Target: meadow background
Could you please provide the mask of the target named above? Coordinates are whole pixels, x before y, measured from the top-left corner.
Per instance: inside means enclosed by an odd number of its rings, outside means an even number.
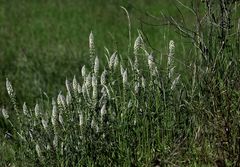
[[[240,129],[239,125],[240,115],[240,99],[239,32],[239,2],[233,2],[233,13],[231,17],[231,31],[226,38],[227,48],[219,48],[218,43],[221,37],[217,36],[221,29],[216,26],[213,32],[212,41],[208,35],[208,26],[203,26],[204,39],[211,50],[201,55],[198,48],[192,39],[185,36],[179,32],[175,25],[170,24],[173,18],[194,31],[196,27],[196,21],[192,11],[187,7],[192,5],[194,1],[181,0],[179,4],[178,0],[110,0],[106,1],[98,0],[91,1],[75,0],[68,1],[60,0],[47,1],[43,0],[36,1],[24,0],[0,0],[0,108],[6,108],[15,121],[14,114],[15,107],[9,97],[6,88],[6,77],[12,83],[16,96],[16,102],[22,110],[22,105],[25,101],[32,112],[36,111],[36,103],[42,104],[45,110],[51,112],[52,97],[56,98],[60,91],[66,92],[65,80],[72,80],[74,76],[81,81],[82,69],[84,64],[88,70],[92,68],[89,53],[89,34],[93,31],[96,53],[100,63],[100,71],[102,72],[108,62],[105,57],[106,52],[104,47],[108,48],[111,53],[118,50],[122,62],[127,62],[130,57],[134,62],[134,42],[141,32],[144,39],[146,50],[154,55],[154,60],[160,71],[159,85],[154,85],[157,79],[151,76],[153,72],[148,72],[148,67],[144,65],[142,72],[149,83],[143,94],[138,94],[140,98],[132,97],[136,76],[134,69],[128,71],[131,82],[129,92],[125,96],[124,87],[111,84],[107,86],[117,90],[112,92],[115,98],[107,103],[109,107],[108,111],[113,110],[116,115],[112,116],[120,119],[109,118],[109,122],[106,134],[110,140],[106,142],[94,130],[89,132],[87,124],[82,133],[73,134],[74,139],[81,141],[87,145],[80,145],[84,149],[79,152],[71,147],[77,144],[72,141],[66,144],[66,155],[55,148],[49,153],[44,151],[44,161],[35,149],[36,141],[26,146],[18,138],[14,128],[4,119],[4,115],[0,117],[0,138],[1,142],[0,151],[0,165],[11,166],[37,165],[46,166],[103,166],[107,164],[118,166],[215,166],[240,166]],[[175,42],[174,67],[174,79],[168,77],[169,70],[167,66],[170,39]],[[52,140],[57,134],[50,135],[49,139],[44,138],[45,131],[42,127],[38,129],[38,117],[34,116],[34,129],[40,133],[35,135],[44,141]],[[87,112],[101,110],[97,107],[89,109],[85,103],[74,102],[66,111],[75,111],[81,104]],[[129,14],[131,23],[131,55],[128,51],[129,33],[128,19],[125,12],[120,6],[125,7]],[[122,74],[111,73],[110,81],[118,83]],[[127,108],[125,100],[132,99],[139,105]],[[123,118],[117,114],[126,110],[136,113]],[[205,8],[205,1],[199,3],[199,14],[203,16]],[[181,75],[180,82],[175,91],[172,86],[179,73]],[[58,140],[66,141],[71,134],[63,133],[58,129],[59,136],[67,136]],[[151,111],[144,118],[133,111]],[[28,127],[20,122],[20,127],[27,128],[20,130],[22,135]],[[88,136],[90,132],[94,134],[84,139],[75,137],[79,135]],[[132,67],[127,63],[123,63],[127,69]],[[77,127],[66,127],[62,126],[67,129],[71,130]],[[104,147],[106,147],[106,153],[101,152]],[[23,122],[28,120],[20,116]],[[212,57],[205,57],[209,52]],[[137,125],[133,122],[139,119]],[[62,106],[58,104],[60,112]],[[95,155],[94,149],[99,156]],[[136,145],[132,144],[133,139]],[[107,148],[108,143],[112,144]]]
[[[185,41],[168,26],[162,26],[163,22],[167,22],[161,20],[157,21],[149,17],[146,13],[161,17],[161,13],[178,18],[180,17],[176,7],[177,3],[173,1],[147,1],[141,0],[136,3],[135,1],[113,1],[102,1],[98,0],[94,1],[35,1],[33,2],[24,0],[20,2],[16,1],[1,1],[0,12],[1,27],[0,31],[1,59],[1,83],[0,90],[1,95],[0,104],[2,105],[8,103],[9,99],[6,99],[5,82],[6,77],[13,81],[17,91],[18,97],[21,102],[27,101],[34,104],[36,98],[41,98],[42,92],[46,92],[50,96],[56,95],[59,89],[61,89],[66,78],[75,75],[80,74],[80,70],[83,64],[87,64],[89,59],[88,42],[88,36],[92,30],[96,39],[95,43],[99,57],[104,61],[104,45],[111,50],[117,49],[122,53],[127,52],[128,34],[128,21],[125,13],[119,6],[125,6],[131,16],[132,32],[132,38],[134,39],[138,36],[137,29],[141,29],[141,20],[158,26],[142,25],[151,45],[167,56],[168,41],[172,39],[179,43],[177,49],[179,58],[183,60],[191,55],[182,48],[187,48],[189,42]],[[189,17],[186,22],[192,22]]]

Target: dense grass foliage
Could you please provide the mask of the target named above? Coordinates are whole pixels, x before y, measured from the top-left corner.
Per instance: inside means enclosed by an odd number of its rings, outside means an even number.
[[[5,62],[1,69],[3,73],[1,80],[1,97],[1,106],[0,137],[1,141],[0,152],[0,166],[215,166],[240,166],[240,65],[239,52],[240,34],[239,3],[232,1],[211,1],[211,0],[187,4],[183,1],[168,2],[161,4],[151,1],[142,1],[138,5],[130,1],[111,1],[104,3],[100,1],[90,2],[73,1],[69,2],[55,1],[21,2],[19,8],[13,7],[14,2],[3,2],[1,18],[3,20],[0,31],[3,50],[0,57]],[[177,7],[168,9],[165,5],[174,3]],[[158,27],[159,22],[166,25]],[[174,36],[173,29],[179,34]],[[86,5],[86,8],[80,8],[81,5]],[[151,11],[143,14],[143,10]],[[131,16],[129,21],[126,16]],[[10,12],[6,13],[7,8]]]
[[[4,83],[6,76],[10,79],[17,85],[16,90],[18,94],[18,100],[22,102],[27,101],[33,105],[36,98],[43,98],[42,92],[46,92],[50,96],[56,96],[56,92],[62,88],[62,84],[67,77],[71,77],[80,73],[81,66],[88,61],[88,35],[92,29],[96,37],[96,49],[100,58],[104,58],[104,48],[105,46],[112,50],[116,49],[122,53],[127,51],[128,31],[128,21],[125,13],[119,6],[125,6],[130,14],[132,27],[132,39],[137,37],[137,29],[141,27],[140,22],[143,20],[153,22],[143,11],[147,11],[152,14],[160,15],[161,12],[169,13],[177,17],[177,8],[168,8],[170,2],[166,1],[163,4],[152,0],[141,0],[136,5],[134,1],[127,1],[123,0],[117,1],[81,1],[77,0],[69,1],[32,1],[24,0],[20,2],[17,0],[10,1],[6,0],[1,0],[0,11],[0,60],[1,64],[0,68],[1,72],[0,79],[0,105],[4,105],[8,103],[8,99],[6,99],[6,92],[4,89]],[[169,31],[169,27],[154,27],[143,24],[144,30],[148,35],[150,41],[155,48],[165,48],[161,52],[166,54],[167,50],[166,45],[170,39],[177,41],[180,37],[174,37],[174,33]]]

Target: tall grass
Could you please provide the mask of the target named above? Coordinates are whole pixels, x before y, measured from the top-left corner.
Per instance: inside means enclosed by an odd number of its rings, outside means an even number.
[[[92,32],[89,37],[89,65],[82,65],[81,74],[77,74],[71,79],[66,79],[65,83],[66,89],[60,91],[58,95],[47,102],[37,101],[35,106],[31,107],[25,103],[19,104],[13,87],[10,81],[6,78],[6,88],[13,106],[12,108],[1,108],[5,126],[12,127],[3,134],[4,139],[1,150],[6,151],[6,155],[0,154],[1,161],[0,165],[17,166],[159,166],[240,166],[240,132],[239,121],[240,116],[239,61],[239,27],[235,21],[230,22],[233,4],[236,8],[237,2],[231,4],[226,1],[222,1],[218,4],[206,0],[206,15],[203,20],[199,22],[196,30],[190,31],[172,18],[171,22],[182,33],[192,38],[196,56],[190,66],[185,69],[185,73],[179,73],[176,48],[178,44],[173,41],[169,41],[167,58],[159,60],[160,55],[155,54],[145,43],[146,37],[140,32],[133,45],[126,56],[116,51],[111,52],[106,47],[106,65],[100,66],[104,60],[98,58],[95,49],[95,42]],[[214,12],[224,12],[224,16],[217,18],[213,18]],[[192,36],[192,32],[197,36]]]

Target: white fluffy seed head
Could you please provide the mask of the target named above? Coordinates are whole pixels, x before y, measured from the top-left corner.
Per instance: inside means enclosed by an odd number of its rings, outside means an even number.
[[[62,141],[61,144],[60,154],[63,155],[64,151],[64,143]]]
[[[85,85],[87,89],[88,87],[88,90],[91,86],[92,82],[92,78],[90,72],[86,78]]]
[[[41,122],[44,129],[47,130],[48,126],[48,121],[44,119],[42,119]]]
[[[117,67],[119,63],[119,61],[118,56],[116,56],[114,60],[114,62],[113,67],[115,71]]]
[[[58,147],[58,136],[56,135],[54,135],[53,146],[55,149]]]
[[[50,144],[47,144],[46,149],[47,150],[49,151],[51,148]]]
[[[98,96],[97,92],[98,94],[97,89],[97,79],[95,75],[93,75],[92,80],[93,93],[92,97],[95,101],[97,98],[97,94]],[[96,101],[95,102],[96,104]]]
[[[139,65],[137,56],[135,56],[133,67],[136,72],[139,72],[139,68],[138,70]]]
[[[179,81],[180,77],[180,75],[177,76],[179,77],[176,77],[172,83],[171,88],[171,90],[174,90],[176,86]]]
[[[64,125],[63,116],[62,118],[62,113],[60,111],[58,118],[59,121],[61,125]]]
[[[2,114],[5,119],[8,119],[9,117],[8,111],[4,108],[2,108]]]
[[[87,90],[85,85],[87,84],[83,84],[82,87],[82,91],[81,89],[83,96],[86,96],[87,94]]]
[[[168,63],[168,68],[170,68],[172,66],[173,62],[173,58],[175,51],[175,47],[174,42],[172,39],[169,43],[169,50],[168,61],[167,65]]]
[[[35,117],[39,117],[40,113],[40,108],[38,103],[37,102],[34,109],[35,113]]]
[[[97,134],[99,130],[98,126],[95,121],[94,118],[93,118],[91,122],[91,128],[96,130]]]
[[[55,126],[56,128],[57,122],[57,108],[55,100],[53,99],[52,105],[53,105],[52,111],[51,122],[54,128]]]
[[[103,72],[101,75],[101,85],[105,85],[106,83],[107,70],[106,72],[105,68]]]
[[[95,55],[95,49],[94,40],[94,36],[92,32],[92,30],[89,36],[89,47],[90,55],[93,56]]]
[[[117,55],[117,52],[114,52],[110,58],[109,63],[109,69],[112,69],[113,68],[115,59]]]
[[[148,64],[151,74],[154,75],[155,73],[155,67],[154,58],[152,54],[149,54],[148,57]]]
[[[64,96],[60,93],[59,94],[57,100],[57,102],[58,106],[63,107],[61,108],[66,109],[66,101]]]
[[[82,93],[82,89],[80,84],[78,82],[78,88],[77,89],[79,94]]]
[[[84,65],[81,70],[82,77],[85,78],[86,76],[86,69],[85,65]]]
[[[120,70],[122,77],[124,72],[125,71],[121,63],[120,68]]]
[[[106,104],[104,104],[101,109],[100,112],[101,118],[103,118],[103,117],[106,113],[107,112],[106,109]]]
[[[99,60],[97,56],[95,57],[94,68],[94,72],[97,76],[99,72]]]
[[[92,87],[96,87],[97,85],[97,78],[94,74],[92,77]]]
[[[146,88],[146,81],[144,77],[142,75],[141,81],[143,90],[144,89]]]
[[[174,73],[175,66],[171,68],[170,69],[168,73],[168,77],[171,78],[172,78],[172,77]]]
[[[28,115],[28,109],[26,103],[24,101],[23,108],[23,113],[24,115]]]
[[[132,105],[132,100],[130,98],[130,101],[128,103],[128,108],[131,108],[133,104]]]
[[[91,128],[95,128],[95,121],[96,120],[92,119],[91,124]]]
[[[134,54],[137,55],[143,43],[143,41],[141,35],[139,35],[136,39],[134,45]]]
[[[72,83],[72,85],[74,93],[78,92],[78,83],[76,77],[74,76]]]
[[[123,85],[126,85],[127,83],[127,70],[125,70],[122,76],[123,78]]]
[[[66,102],[68,106],[70,105],[72,101],[72,97],[70,93],[68,92],[66,96]]]
[[[6,80],[6,87],[8,94],[10,97],[10,98],[14,98],[15,96],[15,94],[11,83],[8,79],[7,77]]]
[[[67,91],[70,92],[71,92],[71,86],[70,82],[66,79],[65,83]]]
[[[139,92],[140,87],[140,83],[138,82],[136,82],[134,88],[135,94],[138,94]]]
[[[37,156],[40,158],[42,158],[42,154],[39,144],[36,144],[35,149],[37,153]]]
[[[169,43],[169,53],[173,55],[174,55],[175,49],[175,45],[173,40],[172,39]]]
[[[81,114],[79,114],[79,126],[81,127],[83,124],[83,115]]]
[[[149,54],[148,57],[148,64],[150,69],[153,69],[154,63],[154,59],[152,54]]]

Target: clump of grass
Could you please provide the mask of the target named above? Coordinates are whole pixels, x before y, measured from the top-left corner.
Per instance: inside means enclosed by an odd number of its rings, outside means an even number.
[[[82,66],[82,76],[74,76],[72,80],[66,80],[66,91],[61,91],[57,98],[53,98],[51,108],[43,106],[38,101],[33,109],[24,103],[22,110],[19,110],[13,96],[14,91],[9,80],[7,80],[7,87],[11,100],[15,106],[10,117],[6,115],[6,110],[3,110],[4,117],[6,122],[10,122],[13,129],[11,133],[11,138],[21,151],[16,152],[16,163],[29,163],[35,165],[39,163],[43,165],[85,166],[94,165],[101,166],[105,164],[114,165],[150,165],[154,160],[154,158],[160,158],[163,164],[167,164],[171,160],[165,161],[165,157],[172,152],[173,156],[177,156],[173,151],[172,145],[177,145],[178,140],[187,134],[186,130],[179,126],[179,123],[184,122],[188,124],[188,119],[180,112],[187,113],[181,106],[184,102],[184,98],[180,96],[183,91],[179,76],[174,80],[169,79],[168,70],[162,70],[169,67],[158,67],[155,62],[154,55],[150,53],[145,49],[142,37],[140,35],[136,40],[133,53],[134,64],[129,56],[129,62],[120,61],[119,54],[115,52],[107,57],[108,63],[102,72],[99,68],[99,60],[96,55],[90,70]],[[93,37],[92,32],[90,35],[90,52],[91,56],[95,55]],[[173,42],[170,42],[170,55],[172,60],[174,58],[172,52]],[[13,123],[12,121],[16,116],[18,121]],[[145,61],[143,62],[137,62],[138,58]],[[172,71],[172,76],[177,75]],[[178,103],[172,104],[173,100]],[[170,62],[172,66],[174,62]]]
[[[219,17],[215,22],[220,25],[226,22],[226,25],[218,26],[215,30],[212,22],[207,22],[205,26],[211,28],[209,32],[212,36],[206,37],[204,26],[199,24],[200,29],[196,29],[196,36],[193,40],[197,56],[191,66],[192,70],[185,73],[178,72],[176,57],[177,55],[175,43],[171,40],[168,46],[169,50],[166,59],[166,63],[158,62],[158,56],[145,46],[144,37],[140,31],[134,43],[133,48],[128,48],[127,60],[117,51],[111,52],[105,47],[107,63],[101,69],[99,64],[104,61],[96,56],[93,33],[89,35],[90,58],[90,65],[82,66],[81,75],[76,75],[71,79],[65,81],[66,89],[59,92],[58,96],[47,102],[37,101],[35,106],[31,107],[24,103],[21,110],[17,101],[15,92],[10,81],[6,79],[6,87],[13,107],[9,109],[3,107],[1,111],[5,124],[11,126],[10,130],[4,133],[4,144],[0,149],[5,150],[5,142],[12,146],[9,150],[9,158],[4,157],[2,163],[7,165],[56,166],[109,166],[176,166],[221,165],[238,166],[240,162],[239,94],[239,71],[235,70],[239,68],[239,59],[237,58],[238,48],[229,41],[238,41],[240,37],[234,38],[230,35],[232,31],[229,21],[231,4],[222,0],[219,11],[225,13],[223,18]],[[212,7],[217,7],[213,1],[206,1],[207,18],[211,20],[213,16],[211,15]],[[183,26],[172,20],[177,27],[185,33]]]

